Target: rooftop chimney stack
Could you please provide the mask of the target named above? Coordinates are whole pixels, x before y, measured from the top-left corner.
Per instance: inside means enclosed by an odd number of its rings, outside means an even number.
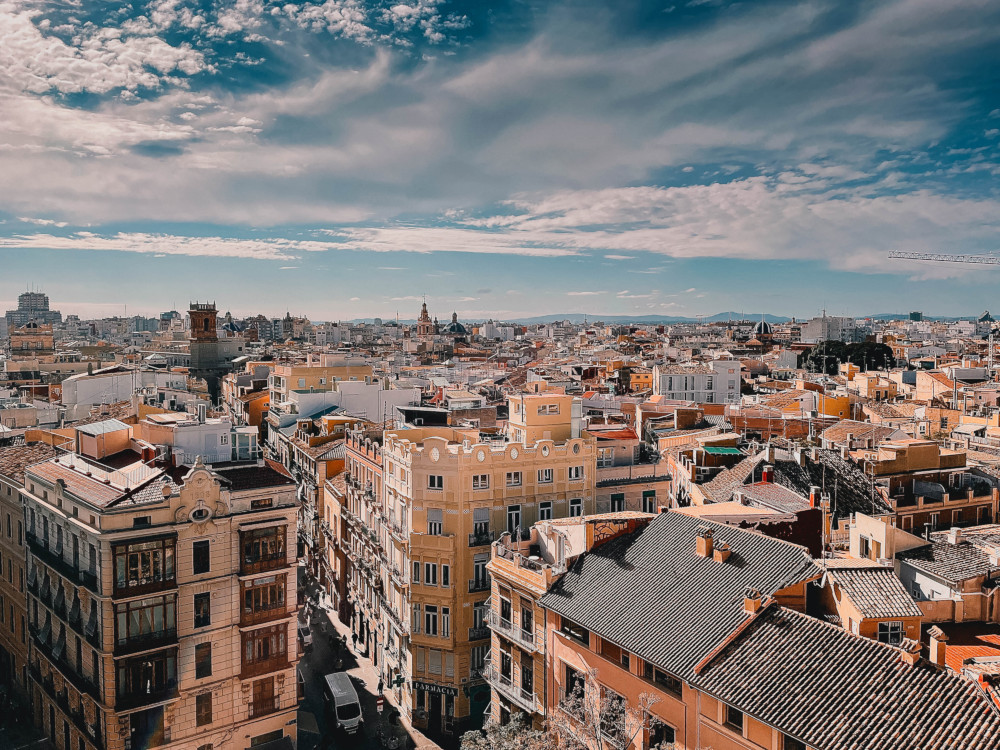
[[[930,661],[940,667],[944,667],[945,663],[948,637],[938,626],[934,626],[927,632],[930,639]]]
[[[717,562],[725,563],[730,558],[732,551],[728,543],[721,541],[719,545],[714,546],[713,559]]]
[[[773,473],[774,469],[772,465],[769,464],[764,466],[762,471],[761,482],[767,484],[773,483]]]
[[[912,666],[917,664],[920,659],[921,644],[917,641],[909,638],[904,638],[900,644],[900,648],[902,652],[901,657],[904,662]]]
[[[749,587],[745,590],[744,599],[744,608],[747,613],[753,615],[760,611],[762,604],[762,596],[759,590],[753,587]]]
[[[948,530],[948,543],[951,545],[957,545],[963,542],[963,536],[962,531],[959,527],[954,527]]]
[[[706,526],[702,526],[698,528],[697,534],[696,551],[698,556],[706,558],[712,557],[713,553],[713,532],[711,528]]]
[[[819,507],[820,503],[820,495],[821,491],[819,486],[810,486],[809,503],[810,507],[814,508]]]

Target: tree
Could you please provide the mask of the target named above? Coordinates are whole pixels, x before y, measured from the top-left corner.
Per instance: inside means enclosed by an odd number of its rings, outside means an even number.
[[[840,364],[851,363],[863,370],[883,370],[895,365],[895,359],[891,348],[884,344],[869,341],[847,344],[836,340],[822,341],[812,348],[803,360],[803,367],[810,372],[823,373],[836,376]]]
[[[516,713],[505,726],[495,722],[489,722],[481,732],[477,730],[466,732],[461,739],[461,750],[545,750],[551,746],[546,732],[533,729],[524,713]]]

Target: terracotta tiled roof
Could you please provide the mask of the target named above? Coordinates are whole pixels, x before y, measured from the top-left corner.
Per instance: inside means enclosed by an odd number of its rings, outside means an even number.
[[[45,443],[28,443],[30,444],[0,448],[0,475],[11,480],[19,485],[23,485],[25,471],[28,467],[53,458],[61,452]]]

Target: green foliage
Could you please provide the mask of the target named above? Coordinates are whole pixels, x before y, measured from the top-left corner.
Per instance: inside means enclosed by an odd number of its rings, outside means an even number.
[[[509,722],[504,726],[490,721],[482,731],[469,731],[462,736],[460,750],[539,750],[550,745],[547,741],[546,734],[531,727],[524,714],[519,713],[512,716]]]

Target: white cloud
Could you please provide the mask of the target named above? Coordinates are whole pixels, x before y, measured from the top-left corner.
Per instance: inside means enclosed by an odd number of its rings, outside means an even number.
[[[68,226],[67,222],[62,222],[50,219],[26,217],[18,217],[18,221],[24,223],[42,226],[53,226],[61,228]]]
[[[612,254],[603,255],[605,259],[622,261],[620,260],[629,260],[634,259],[634,256]]]
[[[568,297],[569,296],[594,296],[606,294],[608,293],[605,291],[571,291],[566,293]]]
[[[144,33],[130,34],[118,28],[81,27],[73,46],[56,36],[44,34],[33,21],[40,11],[27,9],[14,2],[0,2],[0,88],[36,94],[90,92],[99,94],[121,89],[131,93],[141,88],[158,88],[168,75],[193,75],[209,68],[203,53],[186,44],[173,46],[157,36]]]

